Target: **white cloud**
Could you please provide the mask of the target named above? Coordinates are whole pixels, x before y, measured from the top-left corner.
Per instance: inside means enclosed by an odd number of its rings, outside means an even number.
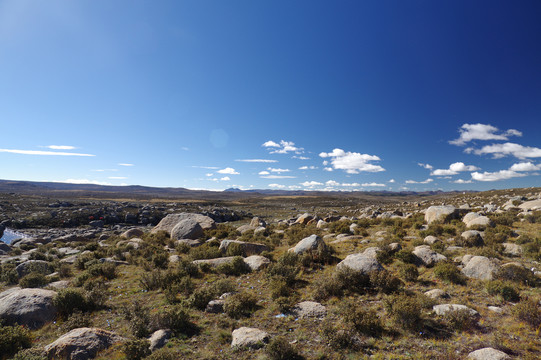
[[[310,158],[309,157],[301,156],[294,155],[293,157],[292,155],[292,158],[302,160],[310,160]]]
[[[262,175],[268,175],[271,173],[265,170],[263,171],[261,171],[257,174]]]
[[[340,183],[333,180],[330,180],[325,183],[327,187],[328,186],[340,186]]]
[[[135,164],[127,163],[120,163],[117,165],[122,166],[129,167],[133,167],[134,165]]]
[[[362,186],[365,187],[383,187],[387,185],[379,183],[371,182],[373,183],[363,183]]]
[[[288,189],[292,190],[296,190],[301,189],[301,187],[297,185],[290,185],[292,186],[288,186]]]
[[[269,140],[270,141],[268,141],[261,145],[264,147],[280,147],[280,145],[279,144]]]
[[[119,176],[110,176],[112,177],[108,177],[108,179],[119,179],[117,180],[123,179],[127,179],[127,177]]]
[[[395,179],[391,179],[387,182],[391,183],[395,183]]]
[[[379,156],[349,152],[345,152],[344,150],[338,148],[329,153],[323,152],[319,154],[320,157],[325,158],[330,157],[332,166],[335,169],[340,169],[345,171],[350,174],[357,174],[361,172],[376,172],[385,171],[385,169],[378,165],[371,164],[370,162],[380,160]]]
[[[508,136],[522,136],[522,133],[519,131],[514,129],[510,129],[505,132],[501,133],[496,133],[500,130],[492,125],[476,123],[478,124],[463,124],[459,130],[460,136],[458,139],[450,141],[449,143],[455,145],[463,145],[468,142],[474,140],[508,140]]]
[[[220,181],[230,181],[231,180],[230,177],[226,176],[221,178],[220,177]]]
[[[60,145],[49,145],[44,147],[55,150],[72,150],[76,148],[74,146]]]
[[[296,178],[295,176],[277,175],[268,175],[264,176],[261,176],[261,178],[270,179],[289,179]]]
[[[541,170],[541,165],[536,165],[531,162],[520,162],[522,163],[517,163],[512,165],[509,170],[519,172],[536,171]]]
[[[357,183],[342,183],[341,186],[346,187],[357,187],[362,186],[361,184]]]
[[[194,168],[199,168],[203,169],[214,170],[219,169],[219,167],[211,166],[198,166],[195,165],[191,167]]]
[[[267,185],[271,188],[282,189],[286,187],[285,185],[277,184],[274,183],[272,184]]]
[[[465,152],[470,153],[472,152],[477,155],[492,154],[493,158],[501,158],[510,155],[514,156],[520,159],[541,157],[541,148],[525,146],[519,144],[506,142],[502,144],[494,144],[485,146],[480,149],[475,149],[469,148],[465,149]]]
[[[211,173],[207,173],[206,176],[209,177],[213,176],[215,174]]]
[[[230,167],[226,167],[226,168],[219,170],[216,172],[222,174],[237,175],[240,173],[234,170],[236,169]]]
[[[238,159],[234,161],[240,162],[257,163],[274,163],[278,162],[277,160],[265,159]]]
[[[77,153],[63,152],[49,151],[27,150],[11,149],[0,149],[0,152],[19,154],[28,155],[52,156],[70,156],[89,157],[93,157],[96,156],[91,154]]]
[[[269,167],[269,168],[266,169],[269,171],[274,173],[278,173],[288,172],[292,171],[288,169],[274,168]]]
[[[426,169],[431,170],[433,169],[433,166],[429,164],[418,163],[418,165]]]
[[[286,154],[290,152],[294,152],[296,154],[302,154],[304,150],[303,148],[296,147],[294,142],[281,140],[279,144],[273,141],[269,141],[265,142],[262,146],[264,147],[271,148],[276,148],[276,149],[269,152],[272,154]]]
[[[474,182],[471,180],[458,179],[454,181],[453,182],[453,183],[462,184],[469,184]]]
[[[323,183],[315,181],[306,181],[302,183],[299,184],[302,185],[304,187],[309,187],[322,186],[323,184]]]
[[[433,182],[433,179],[429,178],[423,181],[406,180],[405,183],[408,184],[427,184]]]
[[[469,171],[474,171],[481,170],[477,167],[472,165],[466,165],[462,162],[455,162],[449,166],[449,169],[437,169],[431,172],[431,175],[436,176],[456,175],[460,172]]]
[[[68,180],[60,181],[54,181],[56,182],[63,183],[80,184],[84,184],[103,185],[112,185],[111,183],[98,181],[97,180],[81,179],[66,179]]]
[[[505,180],[517,177],[522,177],[527,175],[525,174],[510,170],[501,170],[497,172],[482,172],[484,173],[474,172],[471,174],[473,179],[478,181],[489,182],[494,181]]]
[[[298,168],[300,169],[298,170],[314,170],[319,168],[315,166],[303,166]]]
[[[329,167],[325,167],[324,170],[324,171],[331,172],[333,171],[333,168]]]

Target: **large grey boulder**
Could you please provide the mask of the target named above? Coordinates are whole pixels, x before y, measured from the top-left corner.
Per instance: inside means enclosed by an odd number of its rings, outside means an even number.
[[[191,213],[181,213],[177,214],[169,214],[158,223],[151,231],[151,233],[155,233],[159,231],[165,231],[171,234],[174,227],[181,221],[187,219],[191,219],[199,223],[200,226],[205,230],[215,229],[216,225],[213,219],[207,216],[199,214]]]
[[[429,235],[424,238],[424,243],[428,245],[432,245],[438,242],[441,242],[441,240],[434,236],[430,235]]]
[[[463,221],[466,225],[467,228],[477,227],[478,228],[482,228],[484,229],[488,227],[494,227],[494,223],[486,216],[480,215],[476,213],[467,213],[463,219]],[[476,215],[468,216],[471,214],[475,214]]]
[[[255,328],[242,327],[237,329],[232,332],[232,340],[231,347],[236,348],[247,348],[256,349],[261,347],[269,341],[270,337],[268,333],[259,329]]]
[[[482,246],[484,242],[483,239],[481,232],[480,232],[476,230],[466,230],[468,231],[464,231],[461,235],[461,237],[464,241],[466,246]]]
[[[134,228],[127,230],[120,235],[121,237],[125,239],[138,238],[142,237],[144,235],[144,231],[138,228]]]
[[[56,294],[56,291],[34,288],[27,288],[23,289],[17,288],[12,288],[0,293],[0,318],[5,320],[7,324],[13,324],[17,323],[33,329],[39,328],[48,322],[53,321],[56,316],[57,311],[53,304],[53,299]]]
[[[457,311],[467,311],[470,316],[473,317],[479,317],[479,313],[475,310],[470,308],[467,306],[459,304],[439,304],[441,305],[437,305],[433,306],[433,311],[434,311],[436,315],[444,316],[450,313]]]
[[[435,289],[427,291],[423,294],[426,296],[433,299],[445,299],[450,298],[449,294],[446,292],[440,289]]]
[[[522,254],[522,248],[520,245],[513,243],[503,243],[504,251],[505,254],[513,256],[521,256]]]
[[[290,314],[298,318],[322,318],[326,316],[327,310],[325,306],[317,302],[309,301],[304,301],[299,303],[292,308],[291,307]]]
[[[435,265],[436,263],[447,260],[445,256],[434,251],[427,245],[421,245],[414,248],[413,253],[417,257],[419,262],[426,267],[430,267]]]
[[[301,215],[296,219],[295,223],[298,224],[306,225],[307,224],[312,220],[315,218],[311,215],[312,214],[306,213],[302,215]]]
[[[374,271],[380,271],[384,269],[379,262],[375,258],[367,256],[361,253],[348,255],[344,260],[337,264],[337,269],[342,270],[346,270],[348,269],[359,272],[362,274],[368,274]]]
[[[425,215],[425,221],[430,224],[436,221],[447,222],[453,219],[458,218],[459,212],[454,206],[448,205],[442,206],[431,206],[426,210]]]
[[[541,208],[541,199],[537,199],[539,200],[534,200],[525,202],[521,204],[518,206],[520,209],[528,211],[533,210],[540,210]]]
[[[156,331],[151,335],[149,339],[150,343],[150,347],[149,347],[152,352],[158,349],[163,347],[168,341],[172,334],[170,330],[168,329],[161,329]]]
[[[84,360],[93,358],[97,355],[99,351],[106,349],[115,343],[125,340],[122,337],[112,332],[98,328],[77,328],[63,335],[55,341],[45,347],[45,351],[49,359]]]
[[[466,277],[482,280],[492,280],[494,275],[499,269],[499,265],[494,261],[486,257],[482,256],[473,256],[467,262],[464,267],[461,271]]]
[[[204,235],[204,231],[198,222],[193,219],[185,219],[180,221],[175,225],[171,231],[171,239],[177,240],[182,239],[190,239],[194,240],[199,238]]]
[[[237,240],[222,240],[219,248],[224,254],[231,244],[238,244],[242,249],[245,256],[255,255],[259,254],[264,251],[268,251],[270,250],[268,246],[263,244],[245,242]]]
[[[499,350],[492,348],[483,348],[474,351],[468,354],[467,358],[469,359],[476,360],[510,360],[511,358],[510,356],[503,352]]]
[[[254,255],[244,258],[244,261],[252,271],[257,271],[264,268],[268,266],[271,262],[268,258],[260,255]]]
[[[219,258],[209,259],[194,260],[192,264],[201,265],[207,265],[214,268],[219,266],[223,264],[227,264],[233,262],[233,260],[237,257],[235,256],[232,256],[228,257],[223,257]]]
[[[294,248],[289,249],[290,252],[294,252],[296,254],[302,254],[308,251],[312,251],[317,250],[320,246],[324,248],[326,248],[326,244],[324,243],[323,239],[318,236],[315,234],[303,239],[296,244]]]

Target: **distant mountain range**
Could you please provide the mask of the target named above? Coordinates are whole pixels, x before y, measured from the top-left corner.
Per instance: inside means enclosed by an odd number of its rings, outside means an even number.
[[[264,196],[314,196],[339,197],[343,196],[358,197],[368,196],[373,197],[412,196],[425,196],[445,194],[441,191],[431,191],[421,192],[403,191],[399,192],[383,191],[350,192],[338,191],[334,192],[320,191],[286,190],[259,189],[247,190],[241,190],[237,188],[231,188],[221,191],[190,190],[185,188],[159,187],[151,187],[135,185],[125,186],[118,186],[48,182],[41,182],[6,180],[0,180],[0,193],[12,193],[30,195],[102,198],[100,197],[121,198],[133,197],[141,199],[152,198],[223,200]],[[459,193],[455,191],[448,194]]]

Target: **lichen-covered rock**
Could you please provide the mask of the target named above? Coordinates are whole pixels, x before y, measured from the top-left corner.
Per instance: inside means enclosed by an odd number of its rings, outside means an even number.
[[[227,250],[232,244],[239,244],[236,246],[240,246],[243,252],[243,255],[248,256],[253,255],[257,255],[264,251],[268,251],[270,250],[268,246],[263,244],[245,242],[237,240],[222,240],[219,248],[224,254]]]
[[[438,242],[441,242],[441,240],[434,236],[430,235],[424,238],[424,243],[428,245],[432,245]]]
[[[53,321],[56,316],[57,311],[53,304],[53,299],[56,294],[56,291],[34,288],[27,288],[23,289],[17,288],[12,288],[0,293],[0,319],[4,319],[8,325],[17,323],[33,329],[39,328],[48,322]]]
[[[434,265],[439,262],[447,260],[445,256],[434,251],[427,245],[421,245],[416,247],[412,253],[418,258],[420,263],[426,267],[430,267]]]
[[[437,305],[433,306],[433,311],[434,311],[436,315],[444,316],[451,312],[460,311],[467,311],[471,317],[477,317],[480,315],[479,314],[476,310],[472,309],[467,306],[459,304],[439,304],[441,305]]]
[[[255,328],[242,327],[237,329],[232,332],[232,340],[231,347],[236,348],[247,348],[256,349],[261,347],[269,341],[270,337],[268,333],[259,329]]]
[[[474,351],[468,354],[467,358],[469,359],[476,360],[510,360],[511,358],[510,356],[503,352],[499,350],[492,348],[483,348]]]
[[[252,271],[257,271],[264,268],[268,266],[271,262],[268,258],[260,255],[254,255],[244,258],[244,261]]]
[[[16,270],[19,277],[23,277],[31,272],[39,272],[45,274],[50,274],[48,262],[43,260],[28,260],[18,265],[15,270]]]
[[[465,246],[482,246],[484,242],[482,236],[480,232],[476,230],[467,230],[462,233],[461,236],[465,244]]]
[[[292,315],[298,318],[322,318],[326,316],[327,312],[326,307],[321,304],[317,302],[309,301],[306,301],[299,303],[293,307],[290,311],[291,315]]]
[[[215,221],[211,218],[207,216],[199,214],[191,213],[180,213],[178,214],[169,214],[164,218],[153,228],[151,232],[155,233],[159,231],[165,231],[170,234],[175,226],[181,221],[187,219],[191,219],[197,222],[204,230],[208,230],[215,229],[216,225]]]
[[[149,347],[152,352],[158,349],[163,347],[168,341],[172,334],[170,330],[168,329],[161,329],[156,331],[151,335],[149,339],[150,343],[150,347]]]
[[[424,295],[429,297],[433,299],[445,299],[450,298],[449,294],[444,291],[440,289],[434,289],[425,292]]]
[[[171,239],[179,240],[180,239],[190,239],[194,240],[199,238],[204,235],[204,231],[198,222],[193,219],[185,219],[180,221],[175,225],[171,231]]]
[[[122,238],[129,239],[136,237],[137,238],[141,237],[144,235],[144,231],[138,228],[133,228],[124,232],[120,235]]]
[[[520,256],[522,253],[522,248],[520,245],[512,243],[503,243],[504,251],[505,254],[513,256]]]
[[[485,229],[488,227],[493,227],[494,223],[486,216],[478,216],[474,218],[464,223],[466,223],[467,228],[480,228]]]
[[[345,270],[350,269],[354,271],[360,272],[362,274],[368,274],[374,271],[380,271],[384,269],[379,262],[375,258],[367,256],[361,253],[348,255],[344,260],[337,264],[337,269],[341,270]]]
[[[541,199],[537,199],[539,200],[534,200],[525,202],[519,205],[518,207],[523,210],[537,210],[541,209]]]
[[[447,222],[458,217],[459,213],[457,209],[453,206],[447,205],[442,206],[431,206],[426,210],[425,215],[425,221],[430,224],[436,221]]]
[[[308,251],[316,250],[320,247],[326,248],[326,244],[324,243],[323,239],[318,236],[315,234],[303,239],[296,244],[294,248],[289,249],[289,251],[291,251],[295,253],[296,254],[302,254]]]
[[[486,257],[482,256],[473,256],[467,262],[464,267],[461,271],[466,277],[482,280],[492,280],[494,275],[499,269],[499,265],[494,261]]]
[[[305,213],[297,218],[295,222],[297,224],[307,225],[310,221],[314,219],[314,218],[311,214],[307,213]]]
[[[112,332],[97,328],[77,328],[63,335],[55,341],[45,347],[45,351],[49,359],[84,360],[90,359],[95,357],[99,351],[106,349],[115,343],[123,340],[123,338]]]

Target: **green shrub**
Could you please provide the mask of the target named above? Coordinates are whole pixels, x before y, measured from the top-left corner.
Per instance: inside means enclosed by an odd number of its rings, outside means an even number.
[[[505,265],[507,266],[502,266],[495,275],[496,279],[505,280],[516,282],[528,286],[536,286],[538,281],[533,273],[528,269],[520,265],[510,264]]]
[[[382,320],[377,316],[377,312],[372,309],[366,309],[361,304],[357,304],[351,301],[345,301],[342,305],[339,310],[341,317],[346,323],[351,325],[357,332],[364,335],[378,337],[382,334],[384,329]]]
[[[277,262],[270,265],[267,270],[268,277],[277,277],[283,279],[290,287],[296,282],[296,277],[300,270],[300,267],[297,265],[298,261],[298,256],[291,252],[286,252],[279,258]]]
[[[338,268],[335,272],[333,277],[337,284],[342,290],[346,290],[355,293],[361,293],[365,291],[370,285],[370,277],[362,272],[353,270],[348,268]]]
[[[337,221],[329,223],[328,227],[330,232],[332,233],[339,234],[350,234],[350,227],[352,223],[352,221],[348,220],[340,220],[342,221]]]
[[[190,252],[190,256],[193,260],[206,259],[210,259],[222,257],[222,253],[219,249],[219,242],[215,241],[211,241],[203,244],[195,248],[192,248]]]
[[[247,317],[251,315],[257,308],[257,299],[255,295],[251,293],[241,291],[241,292],[236,293],[229,296],[225,299],[224,308],[224,312],[230,317],[234,319],[238,319],[242,317]]]
[[[47,360],[44,349],[42,348],[37,347],[33,347],[31,348],[25,349],[20,351],[16,353],[12,360]]]
[[[320,327],[322,337],[330,348],[333,350],[345,349],[358,350],[360,347],[360,343],[357,337],[354,329],[350,326],[338,326],[341,324],[334,324],[328,320],[324,320]]]
[[[457,309],[459,310],[450,311],[445,314],[443,318],[449,328],[459,331],[466,331],[471,330],[475,328],[477,324],[477,319],[471,315],[469,309]]]
[[[265,348],[265,352],[270,360],[299,360],[304,359],[289,342],[283,337],[278,336],[271,339],[269,343]]]
[[[5,358],[10,356],[25,348],[29,348],[32,344],[30,332],[22,326],[2,326],[0,323],[0,357]]]
[[[439,262],[434,268],[434,275],[439,279],[450,283],[457,284],[466,284],[466,278],[455,265],[449,262]]]
[[[402,249],[395,254],[395,258],[396,258],[404,263],[409,264],[415,264],[417,260],[416,256],[410,251],[408,250]]]
[[[179,301],[177,297],[178,294],[181,294],[185,296],[189,296],[194,292],[195,286],[193,282],[190,277],[186,276],[164,288],[164,293],[167,301],[171,304],[173,304]]]
[[[539,301],[531,299],[526,299],[519,302],[513,309],[515,316],[521,321],[523,321],[535,329],[539,329],[541,326],[541,308],[539,304]]]
[[[139,279],[139,283],[143,289],[149,291],[156,290],[162,287],[163,283],[163,272],[157,269],[155,269],[149,272],[145,272],[141,275]]]
[[[176,360],[179,358],[178,354],[177,354],[170,349],[166,347],[155,350],[151,355],[145,357],[145,360]]]
[[[109,280],[116,278],[116,266],[114,263],[110,262],[103,262],[105,263],[100,263],[94,264],[88,267],[86,271],[93,277],[96,277],[101,276]]]
[[[313,283],[314,290],[313,292],[313,296],[316,301],[326,300],[333,296],[340,297],[343,293],[343,287],[341,283],[336,279],[336,275],[324,275],[316,278]]]
[[[163,251],[162,251],[155,253],[152,257],[152,263],[154,267],[163,269],[167,268],[169,260],[169,256],[167,252]]]
[[[76,259],[74,263],[74,266],[78,269],[83,270],[87,268],[89,266],[93,264],[97,263],[97,260],[94,254],[95,253],[83,253],[85,254],[80,254]]]
[[[406,294],[391,295],[384,299],[384,304],[387,314],[395,325],[407,330],[414,330],[418,328],[421,322],[421,310],[422,306],[416,297],[407,296]]]
[[[86,298],[82,290],[73,288],[66,288],[68,289],[63,289],[58,292],[53,299],[53,304],[56,308],[61,318],[67,319],[76,310],[84,311],[88,311],[91,307]]]
[[[14,269],[16,268],[15,264],[5,263],[7,264],[0,264],[0,281],[5,283],[8,285],[12,285],[17,284],[19,279],[17,271]]]
[[[189,313],[183,306],[179,305],[174,305],[159,312],[154,320],[158,328],[165,329],[169,329],[177,336],[181,335],[185,335],[190,336],[196,334],[198,330],[196,326],[191,322]]]
[[[140,360],[151,354],[150,348],[150,344],[149,340],[145,339],[133,339],[127,341],[123,346],[123,351],[125,354],[127,360]]]
[[[400,275],[404,280],[413,282],[417,281],[419,274],[418,270],[416,266],[412,264],[407,263],[409,264],[404,263],[399,266],[399,269]]]
[[[65,321],[62,325],[63,330],[67,332],[74,329],[78,328],[87,327],[91,327],[91,319],[89,314],[81,312],[81,311],[76,309]]]
[[[128,327],[130,331],[135,337],[140,338],[147,337],[150,332],[150,309],[138,301],[134,301],[132,304],[124,306],[121,311],[124,317],[129,323]]]
[[[235,227],[230,224],[220,223],[219,225],[218,223],[216,229],[211,230],[207,230],[206,233],[207,233],[209,238],[214,237],[221,240],[222,239],[236,239],[240,234]]]
[[[19,280],[19,286],[22,288],[36,288],[41,287],[47,284],[48,284],[48,280],[46,276],[42,273],[38,272],[32,272],[27,275],[23,277]]]
[[[500,296],[503,300],[508,301],[515,302],[520,300],[520,296],[518,290],[514,287],[512,283],[499,280],[493,280],[487,282],[485,286],[486,289],[489,294],[495,296]]]
[[[236,256],[230,261],[222,264],[217,267],[216,271],[223,274],[227,275],[236,276],[250,272],[250,267],[246,264],[241,256]]]
[[[70,265],[65,263],[61,263],[59,266],[57,271],[61,279],[62,278],[68,278],[72,276],[72,270]]]
[[[200,287],[196,288],[189,298],[188,301],[189,306],[202,310],[206,308],[208,302],[222,295],[222,294],[235,291],[236,287],[230,280],[225,279],[221,279],[213,283],[207,283]]]
[[[371,287],[378,291],[386,294],[399,291],[403,285],[402,281],[394,276],[386,270],[382,270],[380,271],[374,271],[370,273],[369,278],[370,283]]]

